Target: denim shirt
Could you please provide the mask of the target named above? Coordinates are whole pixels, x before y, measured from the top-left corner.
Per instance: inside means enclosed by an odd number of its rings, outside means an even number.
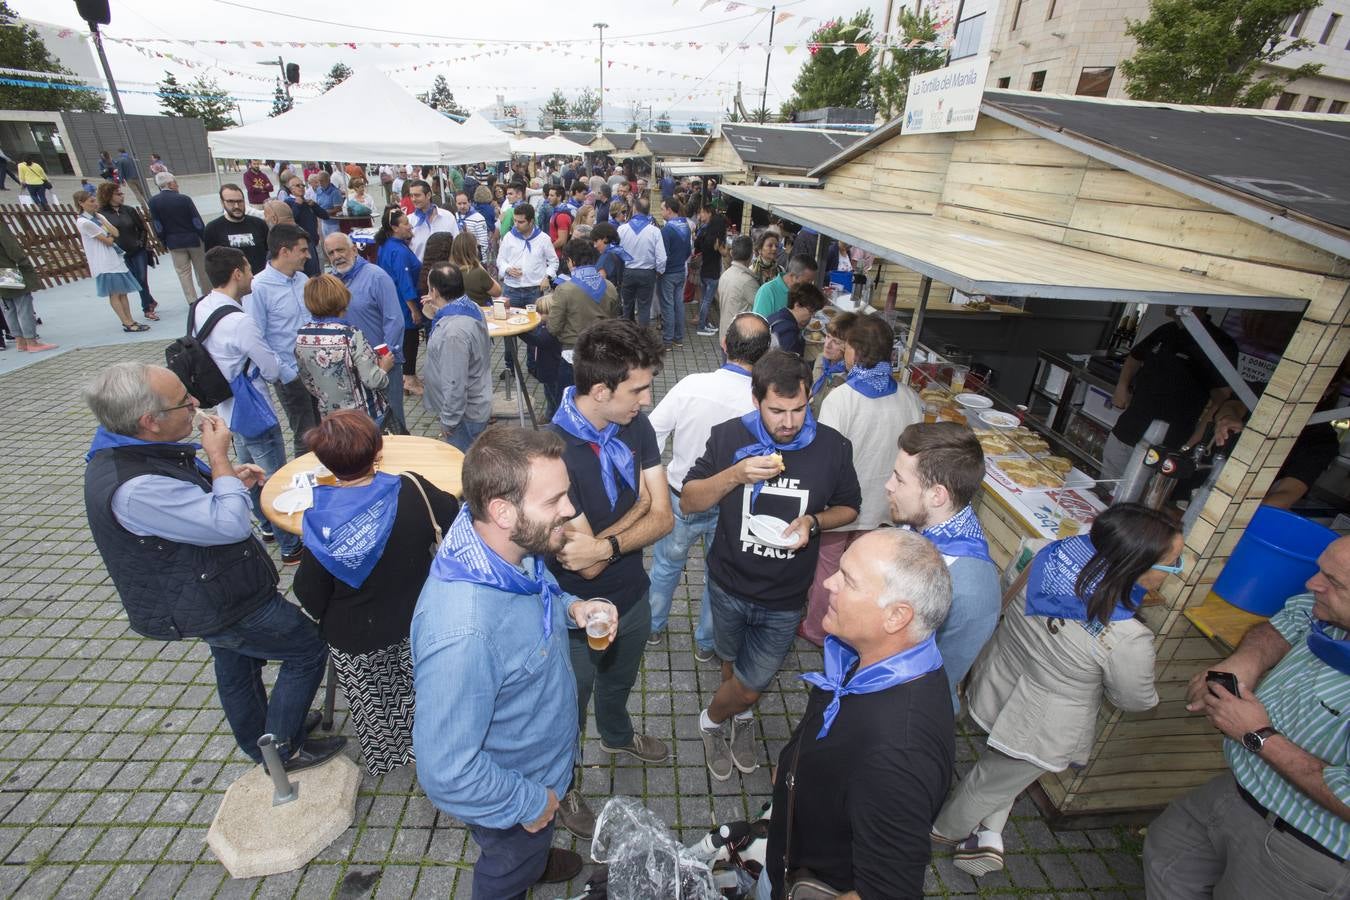
[[[252,282],[252,292],[243,299],[243,307],[258,325],[264,339],[276,354],[282,368],[278,383],[287,384],[298,378],[298,365],[295,353],[297,333],[309,316],[303,301],[303,291],[308,278],[301,270],[288,278],[269,264],[262,272],[255,275]]]
[[[576,686],[569,655],[567,606],[578,598],[563,593],[554,607],[552,635],[545,639],[540,596],[512,594],[487,586],[428,578],[418,601],[410,628],[417,704],[413,736],[419,782],[436,807],[470,824],[502,830],[537,820],[545,809],[549,788],[561,799],[571,780],[578,735]],[[526,558],[525,569],[533,572],[533,560]]]

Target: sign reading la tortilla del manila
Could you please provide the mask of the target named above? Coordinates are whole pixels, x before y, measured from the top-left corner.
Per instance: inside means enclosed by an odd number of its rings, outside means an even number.
[[[902,134],[968,131],[975,129],[990,62],[989,57],[972,58],[955,63],[947,67],[911,77],[902,128]]]

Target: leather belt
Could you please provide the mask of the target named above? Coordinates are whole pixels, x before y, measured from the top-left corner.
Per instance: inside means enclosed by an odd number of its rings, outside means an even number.
[[[1342,864],[1347,862],[1312,838],[1297,829],[1265,808],[1259,801],[1239,784],[1236,790],[1245,803],[1270,824],[1274,830],[1287,834],[1312,849]]]

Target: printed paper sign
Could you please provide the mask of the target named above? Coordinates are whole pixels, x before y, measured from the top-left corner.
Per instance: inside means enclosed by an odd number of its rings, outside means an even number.
[[[902,134],[968,131],[975,129],[990,62],[986,56],[962,60],[947,67],[911,77],[902,127]]]

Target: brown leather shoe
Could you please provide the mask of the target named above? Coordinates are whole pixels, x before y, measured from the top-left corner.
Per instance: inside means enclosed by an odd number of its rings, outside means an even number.
[[[545,869],[538,882],[548,884],[569,882],[582,871],[583,861],[579,854],[572,851],[554,847],[550,848]]]

